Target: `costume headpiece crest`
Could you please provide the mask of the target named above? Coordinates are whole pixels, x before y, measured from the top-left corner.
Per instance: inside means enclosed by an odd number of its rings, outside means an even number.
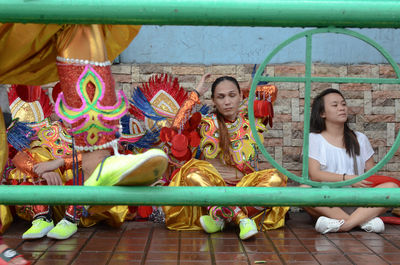
[[[9,102],[13,120],[18,118],[20,122],[40,122],[51,115],[53,108],[48,97],[44,91],[42,90],[41,86],[17,85],[12,85],[9,89],[8,94]]]

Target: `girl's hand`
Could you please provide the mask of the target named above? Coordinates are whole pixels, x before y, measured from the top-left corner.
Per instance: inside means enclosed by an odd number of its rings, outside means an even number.
[[[50,185],[61,185],[63,184],[61,178],[58,173],[54,172],[45,172],[41,177],[46,180],[47,184]]]
[[[211,73],[207,73],[202,76],[200,81],[195,90],[199,93],[200,96],[203,96],[206,91],[207,93],[208,88],[206,87],[204,87],[205,80],[209,78],[211,75]]]

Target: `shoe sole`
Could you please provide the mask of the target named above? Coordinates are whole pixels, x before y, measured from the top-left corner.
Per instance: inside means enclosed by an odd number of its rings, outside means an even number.
[[[127,170],[126,172],[122,174],[118,182],[113,185],[118,186],[142,186],[149,185],[157,181],[163,174],[167,168],[168,164],[168,158],[166,154],[160,150],[161,151],[150,151],[142,154],[148,156],[141,161],[132,168]]]
[[[47,231],[45,229],[42,235],[42,233],[40,234],[34,234],[22,235],[22,239],[38,239],[42,238],[48,234],[48,232],[54,228],[54,226],[50,227],[49,228]]]
[[[55,239],[59,240],[62,240],[67,239],[74,235],[77,231],[76,231],[67,237],[58,237],[60,236],[53,234],[55,235],[48,233],[47,236],[49,238]]]

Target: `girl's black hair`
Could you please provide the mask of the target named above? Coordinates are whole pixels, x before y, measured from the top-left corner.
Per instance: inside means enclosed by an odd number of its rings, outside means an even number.
[[[230,154],[229,149],[231,145],[230,139],[227,127],[225,123],[225,119],[221,113],[216,108],[215,112],[217,117],[219,128],[219,143],[221,150],[222,148],[223,159],[225,163],[225,164],[230,165],[234,165],[233,164],[230,158]],[[219,84],[224,81],[229,81],[233,83],[237,88],[240,94],[240,87],[238,81],[234,78],[230,76],[224,76],[217,78],[213,83],[211,89],[212,94],[212,98],[214,98],[215,90],[218,84]]]
[[[342,93],[338,90],[330,88],[323,91],[315,98],[312,104],[311,114],[310,121],[310,132],[315,133],[320,133],[326,130],[325,119],[320,116],[325,112],[324,97],[329,94],[334,93],[338,94],[344,99]],[[352,157],[356,156],[360,154],[360,146],[356,135],[353,130],[349,129],[348,122],[347,120],[344,125],[344,135],[343,140],[346,151],[347,154]]]

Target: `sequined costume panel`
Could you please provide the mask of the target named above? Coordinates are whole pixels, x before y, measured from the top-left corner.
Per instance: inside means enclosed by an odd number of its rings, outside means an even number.
[[[232,123],[226,123],[231,143],[230,156],[235,165],[235,167],[243,173],[248,174],[256,170],[258,166],[257,149],[257,145],[250,127],[250,123],[244,113],[239,113],[238,118]],[[205,157],[209,159],[222,159],[221,150],[219,146],[219,140],[218,121],[215,114],[211,114],[203,118],[200,128],[201,141],[200,146]],[[256,121],[256,127],[258,130],[258,135],[263,143],[263,137],[262,132],[266,130],[266,128],[258,118]]]
[[[60,77],[60,81],[63,92],[59,94],[56,104],[56,112],[61,118],[72,125],[71,133],[74,134],[76,146],[78,150],[89,151],[108,148],[116,141],[116,134],[120,131],[119,120],[126,112],[127,104],[127,100],[123,92],[119,91],[117,98],[114,87],[114,81],[112,77],[110,66],[83,65],[79,65],[59,62],[58,65]]]

